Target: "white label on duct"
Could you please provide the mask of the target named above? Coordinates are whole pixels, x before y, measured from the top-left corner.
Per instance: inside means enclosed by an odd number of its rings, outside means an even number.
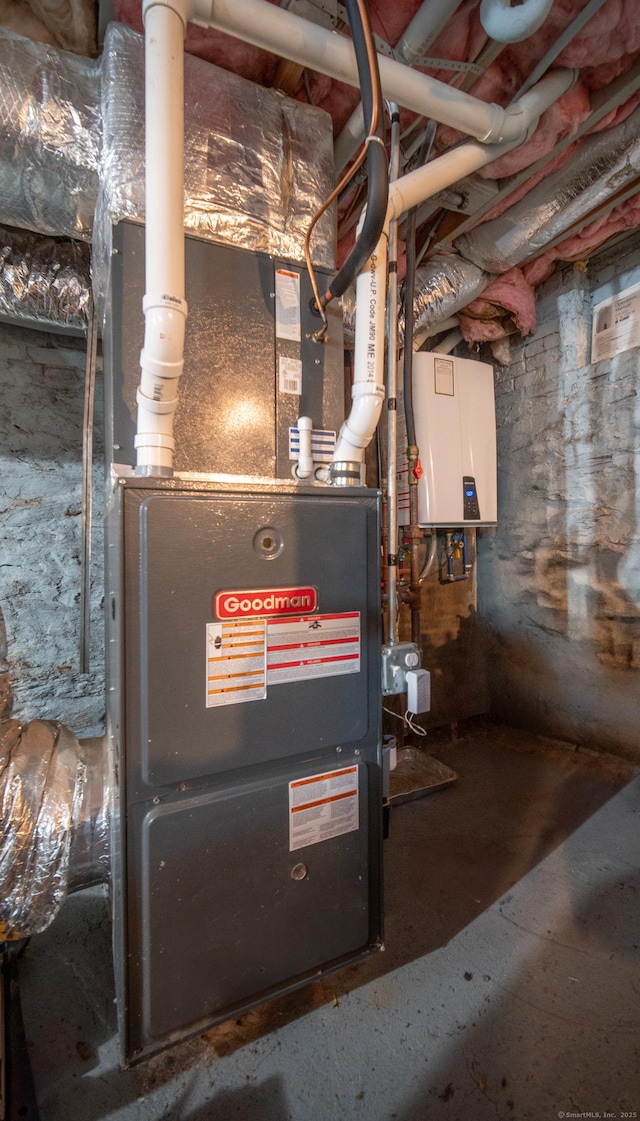
[[[302,390],[302,360],[280,356],[279,359],[279,392],[300,395]]]
[[[314,430],[311,435],[313,461],[317,463],[331,463],[336,442],[336,432],[329,430]],[[290,427],[289,432],[289,459],[293,461],[298,459],[300,447],[299,438],[299,431],[297,427]]]
[[[640,345],[640,284],[636,284],[605,301],[601,302],[594,307],[593,314],[591,363],[609,358]]]
[[[206,624],[206,708],[264,699],[266,694],[266,621],[262,619],[229,621]]]
[[[344,613],[269,620],[267,624],[267,682],[269,686],[291,682],[360,672],[360,612]]]
[[[358,766],[346,768],[294,781],[289,783],[289,846],[292,851],[357,830],[359,825],[358,786]]]
[[[444,358],[434,358],[435,393],[450,396],[454,396],[454,365],[453,360]]]
[[[275,312],[276,328],[276,337],[300,342],[301,338],[300,303],[300,274],[286,270],[280,269],[275,272],[275,296],[276,308]]]

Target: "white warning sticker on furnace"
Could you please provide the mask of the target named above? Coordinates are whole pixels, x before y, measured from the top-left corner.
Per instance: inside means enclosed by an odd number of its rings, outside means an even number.
[[[302,360],[280,356],[279,359],[279,392],[301,395],[302,391]]]
[[[289,783],[289,842],[291,851],[357,830],[359,826],[358,781],[358,768],[354,766],[347,768],[294,781]]]
[[[266,623],[264,619],[236,620],[206,624],[206,707],[213,707],[262,699],[266,698]]]
[[[276,302],[275,315],[276,337],[283,339],[301,341],[300,300],[300,273],[279,269],[275,273],[275,296]]]
[[[360,672],[360,612],[345,613],[276,619],[269,620],[267,626],[267,682],[269,686],[284,683]]]

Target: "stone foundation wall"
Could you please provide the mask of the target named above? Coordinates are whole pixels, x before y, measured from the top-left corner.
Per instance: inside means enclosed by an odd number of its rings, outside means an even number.
[[[35,718],[61,720],[83,737],[102,734],[104,712],[103,546],[102,513],[102,384],[99,376],[96,391],[96,439],[94,477],[94,515],[92,592],[91,658],[89,674],[79,674],[82,426],[86,349],[84,340],[0,324],[0,602],[6,621],[9,671],[15,696],[14,715],[21,720]]]
[[[492,712],[505,721],[582,744],[628,754],[640,753],[640,404],[638,395],[640,351],[635,349],[596,364],[590,364],[592,306],[640,280],[640,239],[633,245],[613,251],[588,268],[571,267],[553,277],[542,289],[538,303],[538,330],[513,355],[512,364],[497,374],[499,528],[479,535],[479,612],[489,636],[489,680]]]

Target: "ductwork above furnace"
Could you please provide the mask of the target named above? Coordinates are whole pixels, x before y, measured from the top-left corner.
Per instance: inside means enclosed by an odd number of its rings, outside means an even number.
[[[325,112],[248,81],[188,54],[185,58],[185,185],[184,228],[199,237],[296,261],[304,261],[304,240],[309,220],[333,188],[334,174],[331,120]],[[104,132],[104,149],[94,248],[94,285],[101,297],[110,261],[112,225],[123,219],[141,222],[145,217],[144,177],[145,165],[144,135],[140,125],[144,118],[144,38],[128,28],[113,24],[107,29],[102,62],[102,113]],[[335,264],[334,219],[330,211],[317,224],[312,245],[314,264],[331,269]]]

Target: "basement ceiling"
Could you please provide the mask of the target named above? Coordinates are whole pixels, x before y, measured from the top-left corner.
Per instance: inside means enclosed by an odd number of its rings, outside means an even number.
[[[460,318],[463,332],[470,343],[494,339],[518,329],[525,334],[535,329],[534,289],[563,261],[583,266],[594,251],[640,225],[640,176],[630,167],[599,190],[593,188],[593,174],[571,176],[578,152],[589,153],[596,136],[620,127],[640,104],[640,19],[636,0],[556,0],[540,29],[524,41],[505,45],[490,40],[480,21],[480,0],[451,1],[451,14],[418,68],[479,98],[506,106],[544,69],[562,66],[578,70],[577,83],[544,114],[531,139],[422,207],[418,215],[418,257],[426,267],[434,252],[470,259],[486,270],[488,287]],[[187,33],[185,50],[264,86],[277,88],[294,98],[308,101],[330,113],[337,139],[360,100],[355,89],[219,33],[191,26]],[[0,21],[28,35],[84,54],[91,53],[95,26],[92,8],[80,0],[30,0],[30,5],[13,3]],[[381,51],[392,55],[420,5],[419,0],[371,0],[370,13]],[[429,150],[428,122],[403,109],[401,113],[403,161],[409,167],[420,146],[432,159],[463,138],[451,129],[438,125]],[[339,201],[339,259],[343,259],[353,242],[355,225],[366,195],[366,183],[358,179]],[[335,0],[285,0],[282,7],[347,35],[342,6]],[[486,263],[486,248],[514,226],[516,218],[525,231],[514,262],[508,255]],[[142,31],[140,0],[113,0],[113,18]],[[561,199],[564,219],[541,217],[539,195]],[[526,241],[528,203],[543,233]],[[640,132],[633,117],[625,135],[630,144]]]

